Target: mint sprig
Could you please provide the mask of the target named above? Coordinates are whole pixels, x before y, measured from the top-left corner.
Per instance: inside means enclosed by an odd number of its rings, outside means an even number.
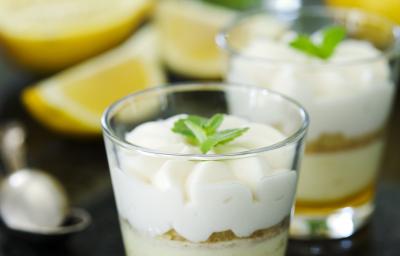
[[[222,123],[224,118],[224,114],[214,114],[211,118],[207,119],[199,116],[193,115],[189,115],[188,117],[177,120],[174,124],[172,131],[176,133],[180,134],[186,137],[189,141],[191,143],[199,146],[201,152],[204,154],[216,147],[230,142],[244,134],[249,128],[226,129],[218,132],[218,129]]]
[[[332,26],[320,31],[322,38],[321,42],[319,43],[314,42],[309,35],[302,34],[298,35],[298,36],[288,44],[293,48],[303,52],[304,53],[311,56],[326,60],[330,58],[333,54],[336,48],[340,43],[340,42],[344,40],[346,36],[346,31],[344,27],[338,26]]]

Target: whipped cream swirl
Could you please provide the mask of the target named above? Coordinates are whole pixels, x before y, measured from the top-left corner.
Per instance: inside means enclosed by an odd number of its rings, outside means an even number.
[[[130,152],[120,149],[117,161],[110,161],[112,180],[119,212],[122,218],[126,219],[134,229],[151,236],[161,235],[173,229],[187,240],[194,242],[206,241],[212,233],[231,230],[239,237],[246,237],[258,230],[267,228],[277,224],[290,214],[295,192],[297,174],[292,169],[294,154],[294,147],[290,146],[254,156],[227,160],[209,161],[196,161],[156,157]],[[168,119],[145,123],[126,134],[126,141],[140,146],[172,153],[200,154],[198,148],[188,143],[183,136],[173,133],[171,129],[175,121],[183,115],[179,115]],[[239,152],[267,146],[283,140],[286,136],[271,126],[249,122],[243,119],[226,115],[220,129],[250,127],[249,131],[232,142],[218,147],[208,154],[217,154]]]
[[[390,110],[395,88],[390,76],[390,68],[387,60],[380,51],[367,41],[348,39],[339,44],[330,60],[323,60],[309,56],[289,46],[289,42],[295,33],[288,31],[284,34],[281,30],[279,35],[268,37],[255,38],[247,43],[241,50],[241,55],[233,56],[227,77],[228,81],[263,86],[282,93],[299,101],[309,113],[311,121],[307,139],[312,140],[318,139],[322,134],[342,134],[348,137],[363,135],[381,129],[388,117]]]

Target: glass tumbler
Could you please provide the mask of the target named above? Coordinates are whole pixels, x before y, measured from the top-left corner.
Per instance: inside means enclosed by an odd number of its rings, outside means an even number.
[[[229,55],[229,63],[226,77],[226,81],[261,86],[282,93],[297,100],[309,112],[311,123],[306,142],[305,156],[302,162],[300,179],[297,193],[295,217],[292,221],[291,235],[296,238],[346,238],[367,223],[374,209],[374,195],[378,172],[384,147],[386,122],[390,113],[398,79],[399,66],[397,52],[400,35],[399,28],[384,18],[352,9],[330,9],[323,7],[305,7],[295,11],[285,12],[267,10],[246,13],[239,17],[217,36],[217,42]],[[330,59],[320,59],[308,55],[290,46],[291,42],[300,34],[311,35],[316,42],[323,40],[321,30],[337,25],[344,28],[347,34],[346,39],[340,43]]]
[[[281,256],[285,254],[291,210],[294,202],[298,173],[298,168],[302,153],[302,144],[308,125],[308,115],[300,105],[286,97],[263,88],[235,85],[198,83],[155,88],[129,95],[110,106],[103,116],[102,123],[109,165],[125,248],[128,256],[184,256],[193,255],[246,256]],[[224,118],[220,128],[248,127],[248,131],[239,138],[217,147],[206,154],[198,152],[196,147],[170,130],[177,120],[192,115],[209,117],[217,113],[223,114]]]

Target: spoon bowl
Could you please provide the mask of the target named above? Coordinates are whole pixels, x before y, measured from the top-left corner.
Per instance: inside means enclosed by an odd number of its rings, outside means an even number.
[[[8,175],[1,183],[0,188],[0,213],[5,223],[12,228],[36,231],[42,227],[55,227],[62,224],[69,211],[69,205],[66,193],[62,186],[56,179],[44,172],[36,169],[24,168]]]
[[[53,242],[57,241],[61,241],[67,238],[71,235],[84,231],[91,223],[91,217],[89,213],[85,210],[80,208],[73,208],[69,213],[66,218],[63,224],[59,226],[55,227],[39,227],[33,231],[23,229],[13,228],[9,227],[2,219],[1,222],[1,226],[4,231],[9,235],[16,238],[25,240],[30,242],[39,243]]]

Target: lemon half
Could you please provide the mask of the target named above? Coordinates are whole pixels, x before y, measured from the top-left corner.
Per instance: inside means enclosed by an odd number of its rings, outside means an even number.
[[[35,71],[48,72],[59,70],[99,53],[116,45],[129,36],[134,28],[148,15],[154,6],[154,0],[30,0],[0,0],[0,40],[6,47],[11,56],[22,65]]]
[[[130,93],[153,86],[165,83],[165,75],[160,65],[158,57],[158,37],[153,27],[145,27],[124,44],[117,48],[87,61],[24,90],[22,98],[24,104],[32,115],[42,123],[53,130],[67,134],[80,135],[93,135],[100,134],[101,130],[100,120],[102,114],[106,107],[116,100]]]
[[[326,0],[327,4],[333,6],[339,6],[359,8],[365,11],[378,14],[390,19],[396,23],[400,24],[400,0],[354,0],[350,1],[346,0]]]
[[[217,34],[234,16],[235,12],[225,8],[216,6],[198,1],[176,0],[162,0],[156,10],[156,20],[163,42],[161,46],[164,61],[170,69],[174,72],[185,76],[199,78],[217,78],[222,76],[225,66],[222,52],[215,43],[215,38]]]

